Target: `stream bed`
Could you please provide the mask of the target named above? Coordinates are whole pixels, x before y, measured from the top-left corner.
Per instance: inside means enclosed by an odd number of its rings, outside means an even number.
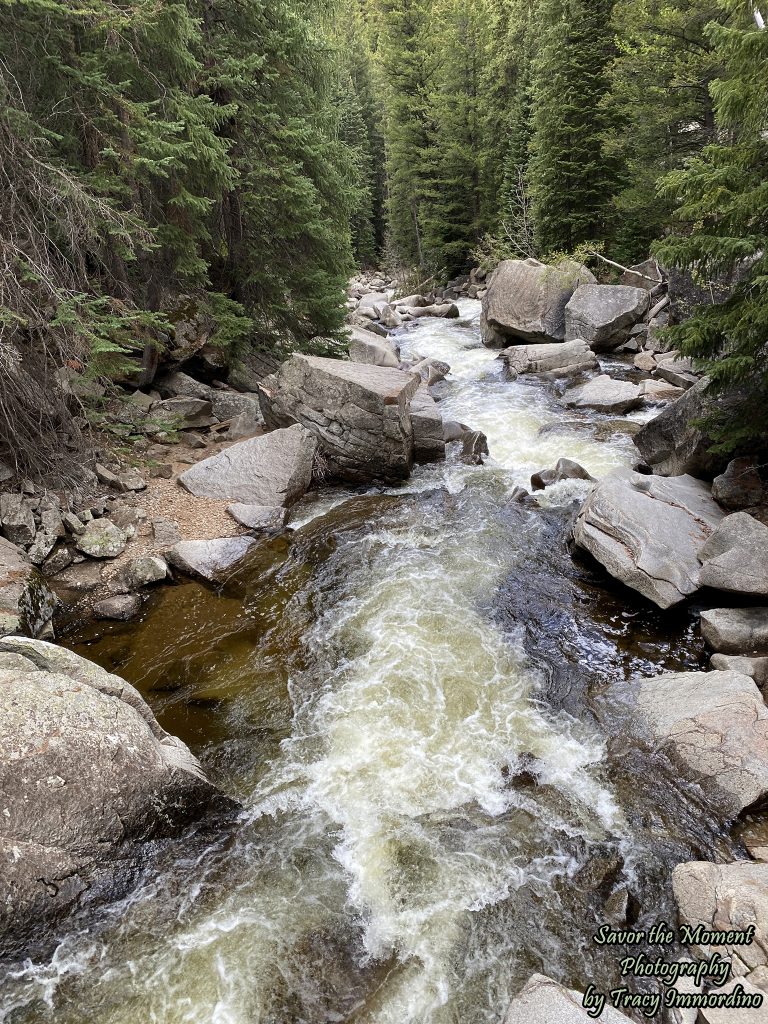
[[[453,444],[445,463],[419,467],[401,488],[333,489],[306,498],[291,514],[292,533],[263,543],[219,594],[191,582],[159,590],[139,623],[90,627],[68,641],[74,649],[137,684],[164,726],[189,742],[214,780],[244,806],[235,828],[216,835],[201,829],[157,851],[138,890],[96,919],[74,920],[51,961],[25,964],[2,978],[0,1020],[18,1024],[499,1024],[512,997],[536,970],[575,988],[616,986],[618,962],[590,940],[599,925],[673,920],[670,872],[682,860],[730,858],[735,847],[696,787],[630,729],[632,677],[703,666],[703,652],[689,611],[662,614],[606,580],[594,566],[571,558],[566,543],[572,513],[590,485],[573,480],[548,488],[531,507],[510,501],[511,491],[565,455],[598,476],[634,461],[628,417],[618,423],[593,414],[564,412],[549,382],[504,379],[501,362],[479,342],[479,302],[464,301],[459,321],[429,320],[400,335],[402,348],[448,361],[453,373],[439,388],[442,415],[486,432],[492,457],[481,467],[463,465]]]

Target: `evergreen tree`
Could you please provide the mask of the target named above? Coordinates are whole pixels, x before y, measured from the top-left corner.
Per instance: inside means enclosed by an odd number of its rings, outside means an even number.
[[[672,339],[684,353],[701,361],[716,392],[734,392],[742,397],[735,407],[731,401],[715,435],[723,450],[731,450],[743,442],[765,437],[768,429],[768,30],[757,28],[750,0],[720,0],[719,7],[727,19],[724,25],[714,22],[706,29],[725,72],[712,86],[718,139],[683,169],[671,172],[663,182],[663,195],[677,201],[678,232],[655,248],[662,262],[692,271],[702,281],[722,279],[734,274],[738,283],[726,303],[701,307],[689,321],[671,330]]]
[[[651,242],[661,235],[672,214],[670,203],[658,196],[657,181],[714,140],[714,110],[709,88],[719,71],[718,58],[704,30],[709,23],[723,16],[715,0],[618,0],[614,13],[619,53],[611,68],[611,92],[606,101],[616,123],[606,143],[605,153],[618,161],[622,170],[622,187],[616,198],[617,222],[616,256],[627,264],[646,258]]]
[[[560,250],[571,251],[585,241],[606,239],[611,227],[611,204],[617,181],[616,163],[602,154],[602,143],[609,126],[609,117],[601,103],[608,89],[607,66],[614,53],[614,39],[610,22],[613,0],[541,0],[537,26],[542,42],[534,64],[531,97],[533,116],[529,185],[533,198],[538,250],[543,254]]]

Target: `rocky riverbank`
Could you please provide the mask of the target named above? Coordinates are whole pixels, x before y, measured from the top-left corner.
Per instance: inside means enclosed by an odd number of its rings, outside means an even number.
[[[128,621],[139,617],[151,592],[188,576],[216,589],[249,564],[260,544],[290,528],[292,508],[335,483],[357,489],[403,483],[417,466],[453,459],[477,467],[488,458],[489,441],[480,429],[442,415],[443,385],[452,372],[447,362],[418,352],[419,322],[457,321],[462,296],[483,301],[483,341],[496,348],[507,380],[531,381],[548,389],[564,420],[592,416],[603,437],[635,435],[636,463],[599,479],[573,459],[559,458],[531,475],[530,486],[508,496],[535,512],[548,489],[570,483],[585,489],[571,528],[574,556],[663,610],[702,605],[701,634],[713,652],[711,672],[672,673],[632,683],[634,728],[680,767],[681,776],[697,784],[726,829],[762,809],[768,796],[768,716],[761,690],[768,675],[768,611],[759,602],[768,596],[766,486],[759,452],[727,462],[713,457],[697,420],[706,401],[704,381],[665,346],[658,332],[675,306],[675,296],[655,263],[632,268],[620,285],[600,285],[585,268],[549,269],[532,261],[509,261],[486,280],[482,270],[438,293],[397,298],[393,281],[373,276],[351,282],[349,359],[295,355],[249,379],[252,390],[195,378],[181,365],[129,399],[143,413],[127,426],[139,439],[140,423],[157,440],[142,463],[100,456],[88,494],[77,498],[36,491],[29,483],[5,494],[0,516],[6,547],[5,631],[50,638],[50,623],[91,616]],[[725,950],[745,986],[765,989],[768,926],[761,910],[768,891],[768,857],[759,837],[748,842],[749,859],[719,866],[684,862],[675,872],[675,894],[686,923],[756,924],[757,938],[747,962]],[[509,1022],[548,1020],[559,1006],[572,1020],[588,1019],[568,991],[536,976],[510,1010]],[[193,800],[178,795],[179,818],[148,814],[145,831],[128,829],[120,842],[150,843],[202,814],[215,795],[205,787]],[[51,912],[56,920],[87,890],[106,900],[122,890],[108,879],[95,885],[78,861],[69,878],[86,878],[80,889],[59,891],[55,864]],[[20,708],[29,687],[29,652],[20,656],[9,638],[7,691]],[[125,693],[110,675],[112,689],[94,684],[92,721],[107,711],[122,713]],[[62,840],[55,857],[86,858],[93,873],[120,856],[116,840],[94,859],[86,840],[75,852]],[[56,776],[78,778],[83,754],[77,744],[61,741]],[[45,917],[46,894],[16,879],[9,901],[25,899]],[[33,835],[26,819],[14,823],[13,843],[39,844],[47,823],[42,816]],[[119,805],[134,797],[108,778],[95,757],[93,771]],[[40,642],[33,650],[44,690],[54,648]],[[171,743],[141,707],[145,742]],[[21,733],[18,758],[36,757],[32,738]],[[151,433],[172,404],[172,429]],[[39,701],[46,715],[63,713],[46,699]],[[632,923],[627,903],[621,923]]]

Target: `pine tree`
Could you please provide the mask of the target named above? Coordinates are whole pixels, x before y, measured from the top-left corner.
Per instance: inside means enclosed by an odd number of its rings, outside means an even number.
[[[617,167],[601,153],[610,118],[600,103],[608,90],[607,66],[614,53],[614,40],[610,22],[613,0],[542,0],[535,30],[541,34],[542,43],[534,64],[532,84],[533,131],[529,176],[539,251],[543,254],[560,250],[571,251],[584,241],[605,239],[611,228],[611,203],[617,180]]]
[[[623,185],[615,200],[618,226],[615,251],[618,259],[628,264],[646,258],[651,242],[662,234],[672,212],[670,203],[662,200],[657,191],[658,180],[714,140],[714,112],[709,86],[719,72],[718,58],[704,30],[709,23],[723,16],[715,0],[619,0],[613,14],[620,51],[611,68],[611,92],[606,101],[615,121],[604,151],[621,165]]]
[[[719,7],[727,19],[724,25],[714,22],[706,30],[725,71],[712,85],[718,139],[683,169],[671,172],[663,182],[664,196],[677,201],[678,232],[655,248],[662,262],[692,271],[702,281],[735,276],[738,282],[726,303],[701,307],[691,319],[671,331],[672,339],[684,353],[701,361],[716,393],[734,392],[742,398],[735,407],[730,401],[715,434],[722,450],[729,451],[748,441],[765,440],[768,429],[768,30],[757,28],[750,0],[720,0]]]

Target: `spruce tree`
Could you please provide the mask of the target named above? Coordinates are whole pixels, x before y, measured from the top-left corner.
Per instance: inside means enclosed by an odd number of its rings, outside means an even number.
[[[718,139],[683,169],[671,172],[663,182],[663,195],[676,202],[677,233],[657,246],[655,252],[664,263],[689,270],[702,282],[734,278],[737,282],[729,299],[723,303],[701,307],[691,319],[671,331],[672,340],[685,354],[699,360],[711,380],[714,393],[731,392],[741,400],[728,402],[715,433],[720,448],[727,452],[749,441],[764,444],[768,427],[768,30],[757,28],[752,4],[746,0],[719,0],[725,23],[712,22],[706,31],[724,68],[723,76],[712,84]]]
[[[538,249],[543,256],[554,251],[571,251],[585,241],[605,239],[611,228],[611,203],[618,179],[615,163],[603,155],[602,144],[609,126],[609,117],[601,103],[608,89],[607,66],[614,53],[614,39],[610,22],[613,0],[542,0],[536,29],[541,35],[542,43],[534,64],[532,89],[533,127],[529,183],[533,199]]]

